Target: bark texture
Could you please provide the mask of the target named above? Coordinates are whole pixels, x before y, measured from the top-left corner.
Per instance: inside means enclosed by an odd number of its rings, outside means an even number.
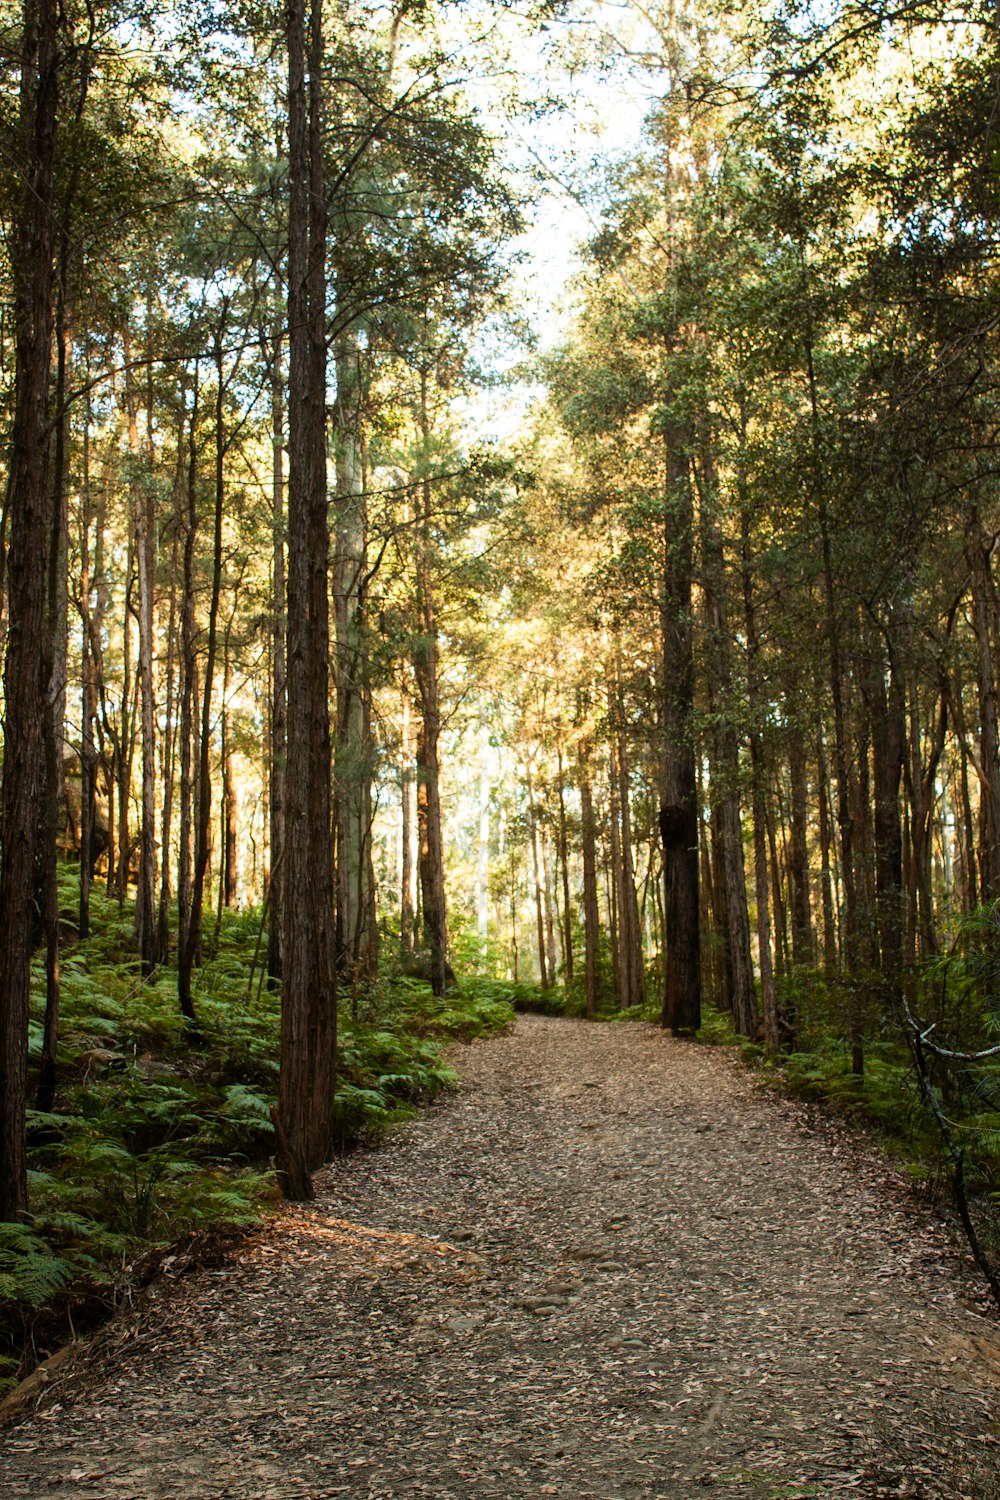
[[[332,1135],[336,1013],[328,657],[329,633],[326,431],[325,205],[323,181],[322,12],[320,0],[290,0],[287,11],[289,155],[289,450],[287,622],[287,744],[285,804],[283,975],[279,1099],[276,1117],[279,1168],[285,1194],[296,1199],[312,1195],[310,1174],[327,1158]]]

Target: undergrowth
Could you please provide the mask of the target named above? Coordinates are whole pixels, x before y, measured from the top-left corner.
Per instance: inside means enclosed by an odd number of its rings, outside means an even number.
[[[269,1111],[277,1096],[280,1001],[254,964],[260,932],[260,911],[224,913],[218,940],[196,976],[197,1037],[191,1035],[178,1011],[175,969],[166,967],[145,984],[133,951],[131,912],[95,889],[91,896],[92,938],[63,946],[57,1098],[49,1111],[28,1113],[30,1211],[23,1223],[0,1225],[0,1392],[74,1330],[107,1314],[130,1287],[148,1277],[173,1246],[216,1243],[260,1219],[277,1196],[270,1160],[274,1137]],[[443,1059],[443,1045],[501,1029],[513,1019],[511,987],[483,978],[463,979],[439,1000],[422,981],[390,974],[340,1001],[335,1147],[341,1150],[369,1142],[454,1082],[456,1075]],[[33,972],[29,1092],[35,1088],[42,1043],[44,976],[40,955]],[[77,907],[76,868],[66,867],[61,876],[61,906],[68,922]]]
[[[939,1206],[959,1221],[996,1296],[1000,1251],[1000,1055],[989,1055],[1000,1039],[1000,905],[974,912],[958,925],[949,951],[904,976],[896,992],[888,992],[882,975],[861,973],[852,976],[799,967],[779,979],[778,1003],[787,1042],[777,1060],[766,1057],[761,1041],[738,1038],[727,1015],[709,1012],[698,1039],[738,1046],[745,1061],[785,1094],[822,1105],[877,1132],[887,1150]],[[918,1032],[924,1039],[919,1049],[914,1046]]]

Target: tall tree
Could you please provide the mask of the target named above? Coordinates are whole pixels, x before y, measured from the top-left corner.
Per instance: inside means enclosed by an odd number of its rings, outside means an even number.
[[[15,406],[11,434],[8,486],[7,643],[4,673],[5,729],[0,834],[2,841],[0,868],[0,1221],[18,1218],[27,1205],[27,1173],[24,1136],[30,963],[36,919],[34,900],[42,792],[44,693],[41,671],[45,655],[45,563],[49,530],[49,388],[52,348],[55,232],[55,160],[59,91],[59,7],[51,0],[25,0],[21,46],[19,108],[15,139],[21,184],[10,247],[16,326]]]
[[[326,407],[327,398],[326,261],[327,214],[324,179],[324,34],[322,0],[290,0],[286,15],[288,74],[289,213],[288,263],[289,435],[287,606],[287,749],[285,782],[283,971],[280,1087],[276,1120],[282,1188],[293,1199],[311,1196],[311,1174],[327,1157],[332,1137],[336,1020],[336,994],[328,661],[329,639]]]

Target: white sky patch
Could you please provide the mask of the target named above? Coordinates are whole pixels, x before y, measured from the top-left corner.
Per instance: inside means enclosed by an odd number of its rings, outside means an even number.
[[[608,8],[581,3],[568,25],[582,28],[573,39],[577,57],[568,63],[562,45],[570,33],[533,33],[519,36],[509,56],[521,75],[513,84],[511,72],[468,78],[465,91],[501,142],[508,167],[528,198],[528,227],[512,248],[520,260],[513,273],[511,307],[524,319],[539,351],[551,350],[565,338],[579,303],[572,283],[582,269],[581,246],[601,228],[601,200],[606,169],[613,161],[632,158],[639,151],[645,119],[656,97],[656,76],[625,58],[601,68],[595,55],[589,68],[585,63],[587,18]],[[482,368],[510,373],[510,382],[478,392],[459,403],[458,414],[470,441],[500,442],[516,437],[530,407],[544,394],[539,384],[519,374],[528,351],[503,344],[492,330],[479,338],[474,352]],[[504,101],[508,92],[525,97],[549,95],[556,101],[553,108],[528,117],[511,110]],[[611,7],[622,14],[627,7]]]

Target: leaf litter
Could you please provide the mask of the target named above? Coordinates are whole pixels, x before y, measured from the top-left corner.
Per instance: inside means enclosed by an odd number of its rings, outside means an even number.
[[[0,1436],[4,1500],[300,1500],[557,1496],[564,1500],[831,1499],[995,1500],[999,1494],[1000,1336],[975,1299],[961,1252],[875,1149],[758,1088],[724,1052],[678,1043],[649,1025],[602,1026],[523,1016],[512,1032],[456,1050],[463,1086],[373,1151],[341,1159],[319,1177],[316,1203],[287,1209],[222,1268],[159,1283],[138,1306],[61,1366],[29,1416]]]

